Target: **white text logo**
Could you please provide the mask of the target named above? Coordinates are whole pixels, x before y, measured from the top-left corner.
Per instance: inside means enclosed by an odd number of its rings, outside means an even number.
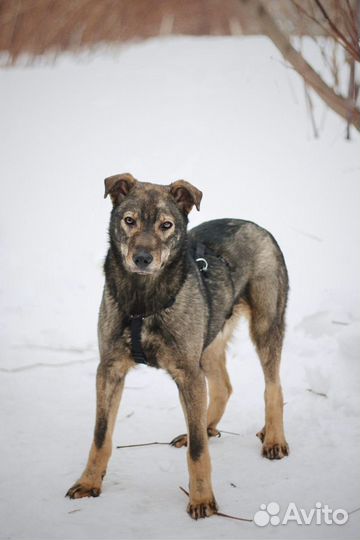
[[[269,503],[260,505],[260,510],[255,513],[254,518],[255,524],[261,527],[269,525],[277,526],[281,524],[285,525],[289,522],[295,522],[300,525],[307,525],[314,524],[319,525],[323,524],[332,525],[344,525],[348,520],[348,512],[343,509],[331,509],[327,504],[323,505],[321,502],[317,502],[314,508],[307,510],[297,507],[295,503],[291,502],[287,507],[285,512],[282,517],[279,516],[280,510],[280,505],[274,501]]]

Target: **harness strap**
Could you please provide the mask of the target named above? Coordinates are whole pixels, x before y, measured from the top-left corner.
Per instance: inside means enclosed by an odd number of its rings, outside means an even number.
[[[141,333],[144,317],[140,316],[136,316],[134,317],[130,317],[131,346],[131,351],[134,359],[136,363],[141,363],[147,365],[148,363],[147,359],[142,347],[141,342]]]
[[[195,256],[195,260],[198,266],[199,271],[201,274],[206,290],[207,288],[206,278],[209,264],[206,258],[206,253],[211,256],[215,257],[224,264],[227,271],[229,280],[232,288],[233,297],[235,301],[235,287],[232,276],[232,271],[231,266],[227,259],[221,255],[220,255],[215,252],[210,248],[201,242],[197,242],[194,249]],[[233,306],[227,315],[226,319],[229,319],[233,313]]]
[[[125,323],[130,325],[131,343],[131,350],[133,358],[136,363],[141,363],[146,365],[150,365],[147,358],[142,346],[141,341],[141,333],[144,319],[148,317],[156,314],[157,312],[146,314],[132,314],[125,319]],[[175,298],[171,298],[169,302],[162,308],[162,310],[166,309],[172,306],[175,302]]]

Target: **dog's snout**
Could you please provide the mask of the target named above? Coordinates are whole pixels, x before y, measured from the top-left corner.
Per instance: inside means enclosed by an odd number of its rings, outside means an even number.
[[[153,260],[153,256],[145,250],[141,250],[134,255],[133,258],[134,263],[141,269],[144,269],[148,267]]]

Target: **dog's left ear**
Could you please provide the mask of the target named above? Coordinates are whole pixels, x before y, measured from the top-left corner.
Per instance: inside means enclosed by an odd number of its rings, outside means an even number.
[[[113,205],[119,204],[126,196],[138,181],[129,173],[122,173],[109,177],[104,180],[105,186],[105,190],[104,199],[110,194],[112,201]]]
[[[202,197],[203,193],[194,186],[188,182],[184,180],[178,180],[169,185],[170,192],[174,198],[182,212],[187,215],[195,205],[198,211],[200,210],[200,204]]]

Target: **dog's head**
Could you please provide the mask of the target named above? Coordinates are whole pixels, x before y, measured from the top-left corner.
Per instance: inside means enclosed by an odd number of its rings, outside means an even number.
[[[125,173],[105,178],[105,196],[110,195],[113,205],[110,224],[110,236],[112,245],[120,255],[127,271],[139,274],[156,274],[168,264],[175,260],[183,246],[186,236],[186,228],[188,221],[188,214],[194,206],[199,210],[202,194],[196,187],[181,179],[165,186],[137,181],[131,174]]]

